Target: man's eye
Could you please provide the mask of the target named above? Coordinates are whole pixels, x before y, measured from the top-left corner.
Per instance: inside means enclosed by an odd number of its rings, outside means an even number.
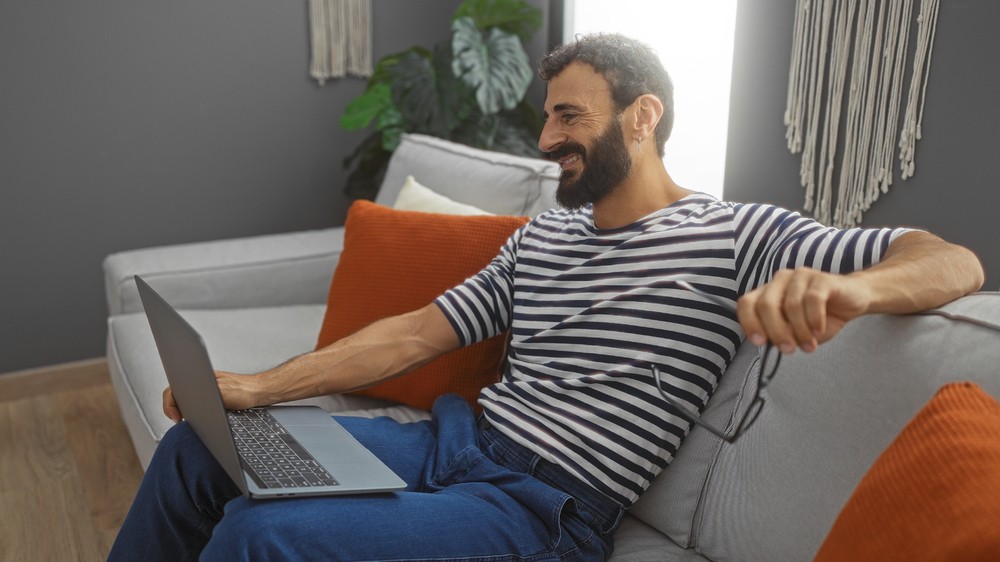
[[[576,121],[579,115],[576,114],[568,113],[561,115],[561,119],[564,124],[570,124]]]

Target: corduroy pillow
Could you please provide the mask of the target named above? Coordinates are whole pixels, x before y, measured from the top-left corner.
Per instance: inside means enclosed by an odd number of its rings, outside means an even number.
[[[490,263],[510,235],[529,220],[524,217],[500,216],[461,216],[390,209],[367,201],[356,201],[349,210],[345,230],[344,247],[330,287],[327,309],[316,348],[324,347],[380,319],[412,311],[427,305],[445,291],[461,283]],[[437,396],[454,392],[474,404],[481,388],[497,381],[507,339],[504,334],[449,353],[406,375],[357,392],[363,395],[390,400],[428,410]]]
[[[880,456],[862,480],[841,512],[815,558],[816,562],[851,561],[964,562],[995,561],[1000,559],[1000,404],[973,383],[953,383],[943,387]]]

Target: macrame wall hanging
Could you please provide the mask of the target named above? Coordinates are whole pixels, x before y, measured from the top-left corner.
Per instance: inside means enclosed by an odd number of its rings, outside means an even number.
[[[322,85],[327,80],[348,75],[363,77],[370,77],[372,73],[372,45],[371,0],[309,0],[309,11],[311,34],[311,55],[310,75]]]
[[[940,0],[920,0],[919,13],[914,13],[915,0],[797,0],[787,104],[785,115],[788,145],[792,153],[802,153],[801,182],[806,191],[805,208],[820,222],[840,227],[858,226],[865,211],[892,185],[896,146],[903,180],[915,174],[915,142],[920,139],[925,96]],[[910,48],[911,35],[915,35],[915,48]],[[907,60],[912,54],[912,61],[907,70]],[[905,101],[901,124],[900,111]]]

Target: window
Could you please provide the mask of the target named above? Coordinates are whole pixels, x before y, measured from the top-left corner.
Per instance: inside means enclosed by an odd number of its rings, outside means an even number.
[[[675,122],[673,132],[667,143],[664,162],[673,179],[681,186],[721,197],[723,187],[734,32],[736,16],[736,0],[715,0],[708,2],[684,0],[567,0],[565,11],[565,36],[567,40],[577,34],[604,32],[617,32],[647,43],[656,50],[675,85]]]

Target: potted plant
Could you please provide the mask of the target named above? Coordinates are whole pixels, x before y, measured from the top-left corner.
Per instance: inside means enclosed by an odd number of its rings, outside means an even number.
[[[391,154],[398,144],[402,132],[423,133],[476,147],[524,155],[537,156],[536,140],[542,125],[538,110],[524,100],[533,72],[523,45],[542,25],[541,11],[522,0],[465,0],[453,15],[451,40],[428,49],[418,46],[384,57],[378,61],[365,91],[348,105],[340,121],[345,130],[362,130],[374,123],[374,130],[343,163],[349,171],[344,193],[353,198],[373,199],[380,185]]]

